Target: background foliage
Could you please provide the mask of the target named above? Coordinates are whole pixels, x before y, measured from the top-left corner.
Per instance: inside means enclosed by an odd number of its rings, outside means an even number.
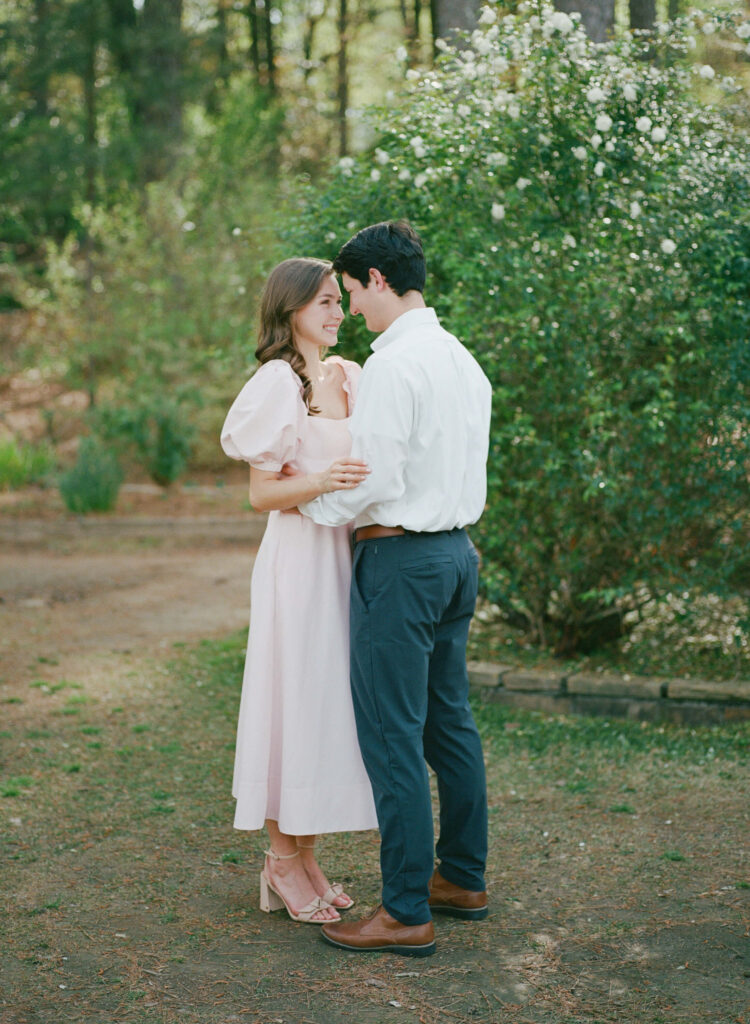
[[[293,243],[303,251],[335,250],[357,222],[408,215],[428,242],[430,300],[475,353],[495,386],[487,510],[475,532],[484,560],[484,592],[507,619],[523,624],[539,642],[569,653],[622,633],[627,615],[674,589],[723,592],[748,584],[748,409],[750,293],[750,165],[744,119],[737,108],[697,104],[692,80],[709,81],[713,71],[689,64],[693,28],[686,23],[642,41],[631,37],[593,47],[574,19],[551,8],[528,5],[523,14],[499,18],[488,8],[469,48],[415,79],[407,113],[381,112],[379,146],[361,160],[340,160],[338,179],[301,212]]]
[[[26,460],[8,457],[5,487],[49,476],[50,448],[22,446],[29,440],[55,442],[63,468],[76,456],[70,437],[92,432],[128,472],[167,484],[189,470],[222,470],[215,436],[228,404],[252,366],[256,298],[265,273],[278,259],[302,251],[329,257],[357,226],[391,216],[406,215],[424,233],[429,259],[429,299],[480,358],[496,389],[489,508],[477,533],[484,557],[485,616],[499,616],[540,646],[574,654],[628,630],[642,649],[664,636],[710,644],[738,670],[748,651],[747,411],[748,207],[747,99],[727,73],[747,78],[750,25],[742,0],[667,27],[657,20],[679,12],[679,0],[579,1],[589,34],[617,23],[612,41],[595,48],[575,17],[539,4],[489,4],[478,32],[454,52],[439,44],[460,11],[477,17],[480,3],[299,0],[237,6],[218,0],[32,0],[0,2],[0,375],[0,384],[29,368],[85,397],[85,419],[45,410],[43,433],[9,439]],[[351,323],[346,335],[351,354],[367,357],[366,333]],[[654,30],[629,34],[626,24]]]

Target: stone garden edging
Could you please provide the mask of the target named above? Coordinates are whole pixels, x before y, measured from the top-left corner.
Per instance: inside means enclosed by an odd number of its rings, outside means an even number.
[[[712,681],[680,678],[664,679],[603,673],[569,672],[546,669],[522,668],[510,665],[471,661],[468,666],[471,692],[483,700],[511,707],[567,714],[580,714],[693,724],[713,724],[750,718],[750,680]]]

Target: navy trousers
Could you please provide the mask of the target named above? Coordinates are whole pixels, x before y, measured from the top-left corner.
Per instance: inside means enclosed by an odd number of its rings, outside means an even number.
[[[351,682],[358,736],[364,762],[372,784],[380,831],[384,908],[404,924],[423,924],[432,918],[427,902],[436,851],[442,876],[452,883],[474,891],[483,891],[487,848],[487,797],[482,747],[468,701],[466,644],[477,593],[477,554],[464,530],[363,540],[355,545],[350,612],[351,634]],[[425,760],[436,773],[440,806],[439,837],[435,848],[430,784]]]

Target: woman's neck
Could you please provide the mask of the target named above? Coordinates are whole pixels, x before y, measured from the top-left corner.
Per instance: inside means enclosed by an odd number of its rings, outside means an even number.
[[[323,364],[321,358],[321,352],[323,351],[320,346],[296,340],[296,345],[305,362],[305,371],[308,377],[313,384],[320,382],[324,376]]]

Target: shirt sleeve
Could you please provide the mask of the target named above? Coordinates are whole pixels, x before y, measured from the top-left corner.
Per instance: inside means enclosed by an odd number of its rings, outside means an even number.
[[[327,493],[299,506],[300,511],[322,525],[337,526],[351,522],[371,505],[396,500],[404,493],[404,478],[409,440],[414,420],[414,397],[398,367],[389,361],[371,357],[362,371],[356,403],[350,426],[352,437],[352,457],[364,460],[370,468],[370,475],[355,488]]]
[[[243,388],[230,408],[221,432],[221,444],[224,451],[231,458],[243,460],[260,469],[277,472],[295,456],[302,428],[305,411],[300,392],[300,382],[289,364],[283,360],[273,360],[261,366]]]

